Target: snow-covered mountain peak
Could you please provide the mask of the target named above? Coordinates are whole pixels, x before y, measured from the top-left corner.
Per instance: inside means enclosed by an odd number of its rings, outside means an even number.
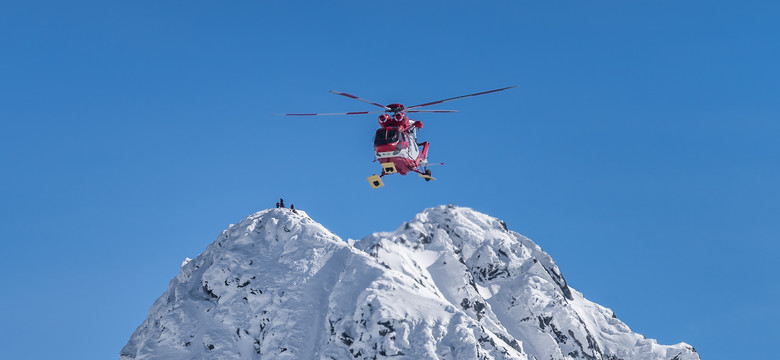
[[[419,281],[421,285],[431,289],[510,344],[515,340],[531,358],[574,359],[699,359],[692,347],[682,343],[672,347],[659,346],[653,341],[633,332],[615,317],[612,311],[591,302],[569,286],[552,258],[531,240],[509,229],[505,222],[472,209],[450,205],[426,209],[393,232],[381,232],[370,235],[355,244],[382,264]]]
[[[593,303],[569,287],[551,257],[530,240],[508,229],[504,222],[466,207],[441,206],[424,210],[395,231],[372,234],[359,241],[348,244],[299,210],[275,209],[260,211],[229,227],[196,258],[183,263],[180,273],[171,281],[167,291],[152,305],[149,315],[122,350],[120,359],[252,359],[271,358],[294,359],[374,359],[390,357],[412,359],[511,359],[698,360],[698,356],[689,345],[663,346],[629,330],[610,310]]]
[[[405,223],[395,231],[375,233],[363,239],[360,246],[364,248],[383,241],[389,241],[407,246],[415,250],[444,251],[448,250],[464,259],[486,256],[493,258],[504,256],[509,260],[513,257],[509,255],[513,247],[520,251],[517,255],[524,259],[530,255],[523,247],[523,243],[531,245],[530,240],[509,231],[505,222],[490,216],[478,212],[472,209],[450,205],[426,209],[415,216],[413,220]]]
[[[216,242],[212,244],[220,247],[231,246],[239,246],[253,243],[257,246],[264,242],[267,246],[302,241],[307,242],[318,241],[341,244],[343,241],[320,224],[312,220],[305,211],[297,210],[295,213],[288,209],[282,208],[277,208],[260,211],[247,217],[237,224],[233,224],[224,230]]]
[[[445,245],[434,239],[427,237],[433,230],[440,229],[446,232],[457,232],[458,243],[464,243],[470,247],[482,245],[490,236],[484,236],[492,232],[506,232],[507,228],[505,222],[468,208],[451,205],[447,206],[443,205],[426,209],[419,213],[410,221],[403,224],[395,233],[399,234],[404,233],[418,235],[407,239],[410,243],[424,245],[434,242],[434,246]],[[388,232],[373,234],[376,238],[388,234]]]
[[[384,248],[389,249],[391,253],[406,252],[404,259],[426,263],[433,257],[451,258],[466,267],[476,280],[484,282],[509,277],[513,274],[526,273],[536,268],[558,287],[559,294],[571,300],[571,293],[563,277],[551,257],[532,241],[508,229],[505,222],[469,208],[450,205],[426,209],[393,232],[383,232],[372,234],[355,245],[375,257],[379,257],[379,251]],[[416,267],[402,265],[395,268],[406,272]],[[393,259],[386,259],[390,262],[397,261]]]

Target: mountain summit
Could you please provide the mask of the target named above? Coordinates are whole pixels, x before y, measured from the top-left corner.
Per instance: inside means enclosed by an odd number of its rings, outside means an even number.
[[[665,346],[632,331],[606,308],[585,299],[583,295],[569,286],[551,257],[529,239],[509,230],[503,221],[464,207],[441,206],[425,210],[393,232],[375,233],[359,241],[347,243],[299,210],[297,214],[285,209],[270,209],[256,213],[227,229],[195,259],[186,261],[163,295],[153,305],[146,320],[139,326],[119,355],[121,360],[170,359],[478,359],[699,360],[694,348],[684,343]]]

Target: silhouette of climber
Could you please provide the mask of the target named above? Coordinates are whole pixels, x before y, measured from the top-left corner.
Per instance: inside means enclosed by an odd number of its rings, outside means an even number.
[[[281,208],[285,208],[284,202],[282,198],[280,198],[280,202],[279,203]]]
[[[293,213],[297,214],[297,212],[294,207],[294,204],[291,204],[290,210],[291,209]]]
[[[278,202],[276,202],[276,208],[278,209],[280,207],[280,203]]]

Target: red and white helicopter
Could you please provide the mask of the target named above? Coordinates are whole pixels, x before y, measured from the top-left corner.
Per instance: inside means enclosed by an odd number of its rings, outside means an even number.
[[[303,113],[283,114],[289,116],[349,115],[382,113],[378,119],[380,128],[376,130],[374,139],[375,161],[380,161],[382,168],[381,174],[368,177],[368,181],[374,189],[384,186],[381,176],[398,173],[405,176],[408,172],[415,172],[427,181],[434,180],[428,167],[434,165],[441,165],[445,163],[428,164],[428,158],[429,142],[417,143],[417,131],[423,127],[423,123],[409,118],[407,113],[444,113],[457,112],[457,110],[430,110],[418,108],[434,105],[458,99],[501,91],[517,87],[517,85],[450,98],[407,107],[399,103],[384,105],[341,92],[330,90],[331,93],[347,97],[383,108],[383,111],[365,111],[338,113]]]

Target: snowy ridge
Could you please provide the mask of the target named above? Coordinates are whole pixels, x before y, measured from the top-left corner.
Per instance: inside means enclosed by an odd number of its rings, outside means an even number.
[[[286,209],[263,210],[226,229],[199,257],[183,262],[181,271],[170,283],[165,293],[153,304],[149,314],[120,353],[120,359],[382,359],[520,359],[691,360],[700,358],[688,344],[664,346],[633,332],[607,309],[585,299],[580,293],[570,288],[552,259],[530,240],[508,229],[502,221],[466,208],[442,206],[425,210],[393,232],[373,234],[351,246],[300,211],[296,215]]]

